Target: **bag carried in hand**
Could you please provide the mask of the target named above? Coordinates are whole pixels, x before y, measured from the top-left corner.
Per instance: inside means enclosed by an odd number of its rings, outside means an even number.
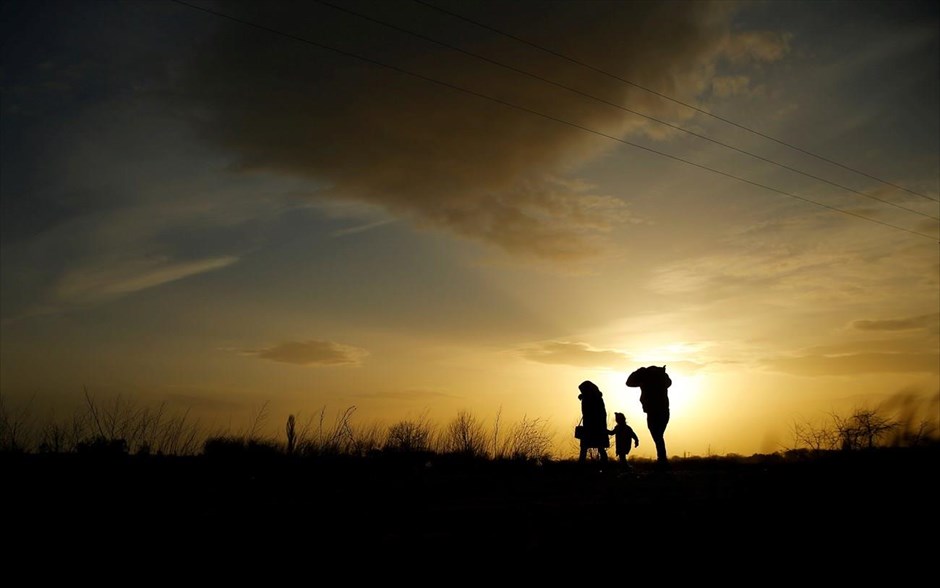
[[[576,425],[574,435],[576,439],[582,439],[584,434],[584,426],[579,423],[580,424]]]

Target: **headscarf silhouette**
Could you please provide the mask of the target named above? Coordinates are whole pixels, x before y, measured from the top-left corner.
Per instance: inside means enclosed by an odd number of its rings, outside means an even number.
[[[579,462],[585,462],[588,449],[593,448],[597,449],[601,461],[607,461],[607,449],[610,445],[607,426],[607,413],[602,392],[592,381],[584,381],[579,386],[580,393],[578,398],[581,402],[582,422],[584,428],[580,443]]]

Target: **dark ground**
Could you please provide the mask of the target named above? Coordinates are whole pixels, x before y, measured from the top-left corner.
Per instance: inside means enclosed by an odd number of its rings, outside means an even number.
[[[312,566],[319,570],[373,573],[376,562],[394,562],[395,568],[383,568],[386,578],[432,562],[456,564],[467,574],[479,565],[528,566],[540,570],[591,569],[578,562],[594,562],[611,578],[643,578],[654,569],[664,582],[674,573],[725,581],[745,573],[739,562],[748,562],[755,581],[777,585],[782,573],[815,581],[861,581],[870,586],[882,575],[894,585],[936,580],[939,553],[938,451],[934,448],[872,451],[793,460],[777,457],[676,459],[667,472],[641,461],[626,475],[613,464],[601,473],[594,461],[586,467],[567,461],[541,464],[383,456],[357,459],[293,459],[283,456],[241,458],[44,455],[1,455],[7,570],[40,553],[46,560],[91,565],[105,561],[127,562],[150,556],[167,564],[228,568],[233,565]]]

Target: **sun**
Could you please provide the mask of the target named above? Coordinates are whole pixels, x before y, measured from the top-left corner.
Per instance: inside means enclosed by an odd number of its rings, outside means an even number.
[[[670,411],[674,413],[682,413],[687,414],[692,412],[695,408],[705,384],[705,378],[703,374],[699,373],[687,373],[681,370],[670,370],[667,363],[667,373],[669,373],[673,383],[669,391]]]
[[[622,412],[630,419],[637,420],[645,417],[639,401],[640,389],[626,386],[626,379],[629,374],[618,371],[610,370],[598,379],[597,383],[604,394],[608,411],[612,418],[613,412]],[[695,410],[705,385],[706,380],[705,375],[678,367],[674,369],[665,363],[669,375],[673,383],[669,390],[670,411],[674,414],[688,414]]]

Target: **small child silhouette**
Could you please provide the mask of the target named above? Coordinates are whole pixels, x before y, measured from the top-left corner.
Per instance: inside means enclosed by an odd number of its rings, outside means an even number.
[[[616,454],[620,463],[627,466],[627,456],[630,452],[634,442],[637,448],[639,445],[639,440],[634,430],[627,424],[624,413],[615,412],[615,419],[616,423],[613,429],[608,431],[608,435],[615,435],[615,446]]]

